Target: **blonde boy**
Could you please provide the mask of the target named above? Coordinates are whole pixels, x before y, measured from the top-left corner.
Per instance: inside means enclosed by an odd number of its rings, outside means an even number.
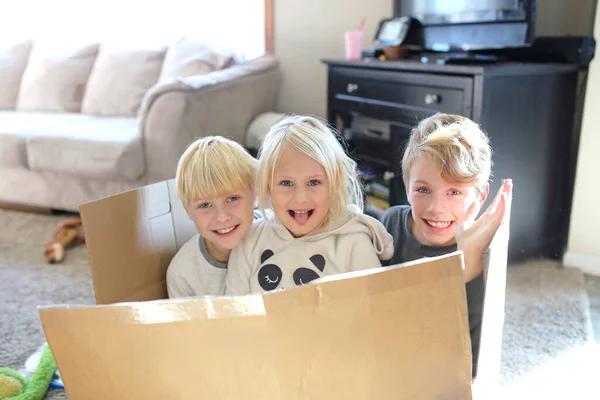
[[[253,190],[257,161],[237,142],[221,137],[205,137],[197,140],[188,147],[179,161],[176,174],[177,191],[189,217],[193,222],[198,233],[182,246],[169,265],[167,273],[167,286],[169,298],[205,295],[224,295],[228,261],[231,250],[237,246],[249,230],[254,220],[254,194]]]
[[[437,114],[423,120],[413,129],[402,161],[403,179],[410,206],[394,206],[385,211],[381,219],[387,230],[394,238],[394,255],[390,261],[391,265],[427,257],[439,256],[459,249],[464,252],[466,285],[472,346],[474,374],[476,370],[479,345],[484,290],[483,257],[503,218],[511,197],[513,183],[509,180],[505,181],[491,206],[476,222],[475,218],[487,199],[492,165],[491,157],[492,153],[487,136],[476,123],[462,116],[443,114]]]

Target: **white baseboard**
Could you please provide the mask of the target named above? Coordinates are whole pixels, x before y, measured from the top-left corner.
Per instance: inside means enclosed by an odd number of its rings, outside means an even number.
[[[565,267],[576,268],[580,269],[583,273],[596,276],[600,276],[600,257],[596,256],[592,256],[580,253],[566,252],[563,258],[563,264]]]

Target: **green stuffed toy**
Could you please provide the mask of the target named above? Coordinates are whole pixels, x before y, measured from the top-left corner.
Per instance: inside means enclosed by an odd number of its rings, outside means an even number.
[[[38,366],[30,380],[28,380],[15,370],[8,368],[0,368],[0,400],[10,399],[11,400],[42,400],[46,393],[52,380],[56,370],[56,363],[47,344],[44,349]]]

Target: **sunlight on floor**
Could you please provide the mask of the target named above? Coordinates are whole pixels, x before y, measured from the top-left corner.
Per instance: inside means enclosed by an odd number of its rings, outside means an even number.
[[[510,399],[600,399],[599,373],[600,361],[600,345],[589,344],[571,350],[525,374],[513,381],[506,384],[502,389],[502,395],[498,398]]]

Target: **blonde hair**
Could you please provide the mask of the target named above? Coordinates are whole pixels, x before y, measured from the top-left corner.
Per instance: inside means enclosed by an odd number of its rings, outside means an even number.
[[[356,164],[346,153],[333,130],[320,120],[310,116],[288,116],[272,127],[266,135],[258,155],[259,161],[256,186],[259,205],[262,212],[267,208],[272,208],[270,190],[273,183],[275,166],[282,152],[287,149],[291,150],[300,155],[307,156],[319,163],[324,169],[329,182],[329,190],[331,198],[331,208],[327,218],[322,222],[321,227],[337,220],[345,215],[348,204],[354,204],[362,210],[363,204],[362,189],[358,179]]]
[[[440,175],[446,181],[474,185],[481,194],[490,180],[492,163],[491,157],[492,152],[487,135],[480,129],[479,125],[468,118],[456,115],[438,113],[421,121],[411,132],[409,141],[404,153],[402,164],[403,181],[408,190],[410,171],[416,160],[425,157],[435,164]]]
[[[178,195],[185,205],[204,198],[222,196],[233,193],[242,188],[248,188],[253,189],[257,166],[257,160],[253,157],[237,142],[220,136],[209,136],[195,140],[185,151],[178,162],[176,177],[176,184]]]

